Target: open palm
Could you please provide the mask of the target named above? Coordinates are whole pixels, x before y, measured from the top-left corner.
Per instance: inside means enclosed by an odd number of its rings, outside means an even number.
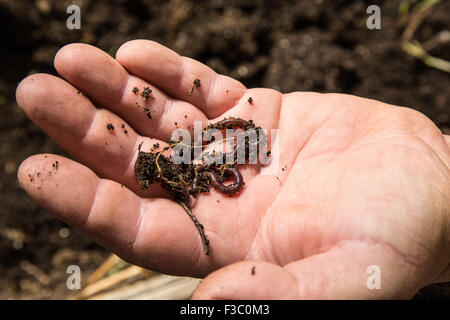
[[[178,54],[154,42],[136,39],[123,45],[114,59],[98,49],[85,44],[71,44],[61,49],[55,59],[56,70],[68,81],[46,74],[35,74],[22,81],[17,90],[17,101],[30,118],[84,165],[55,155],[35,155],[24,161],[18,173],[21,184],[31,196],[61,219],[83,231],[107,248],[133,263],[166,273],[197,276],[202,276],[219,269],[206,278],[194,296],[198,298],[328,298],[409,297],[427,283],[450,280],[450,139],[439,131],[428,118],[415,111],[353,96],[299,92],[284,95],[271,89],[247,89],[236,80],[217,74],[201,63]],[[205,227],[210,244],[210,256],[204,255],[200,236],[183,208],[171,200],[159,186],[153,185],[146,191],[140,190],[134,176],[134,165],[141,142],[146,152],[157,142],[163,147],[175,128],[191,128],[195,120],[207,123],[222,120],[226,115],[251,120],[264,129],[278,129],[278,147],[272,155],[280,160],[274,174],[257,166],[244,166],[241,170],[246,184],[239,195],[231,198],[215,191],[200,195],[191,209]],[[381,290],[368,290],[367,283],[369,266],[376,266],[381,273]],[[147,100],[139,95],[145,87],[151,87],[151,97]],[[190,93],[194,79],[201,79],[201,86]]]

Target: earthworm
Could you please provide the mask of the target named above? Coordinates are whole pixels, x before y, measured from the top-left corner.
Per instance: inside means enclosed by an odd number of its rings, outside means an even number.
[[[217,180],[217,176],[214,172],[206,171],[205,173],[206,166],[201,166],[196,170],[196,174],[202,172],[209,177],[212,185],[216,189],[223,193],[228,194],[234,194],[240,191],[243,185],[243,178],[238,168],[234,167],[226,167],[224,170],[227,174],[232,175],[234,179],[233,183],[229,185],[225,185],[221,182]],[[252,126],[254,122],[250,121],[251,122],[238,118],[230,117],[210,125],[205,128],[205,130],[215,128],[221,130],[230,127],[240,127],[244,128],[247,126]],[[195,176],[191,187],[195,189],[197,180]],[[236,145],[233,151],[233,158],[236,154]]]
[[[206,129],[211,128],[215,128],[219,129],[226,128],[229,126],[236,127],[244,127],[248,124],[250,125],[252,124],[251,120],[250,122],[239,118],[230,117],[222,120],[213,124],[209,125]]]
[[[217,180],[215,173],[211,172],[205,172],[205,174],[209,176],[211,180],[213,186],[221,192],[227,194],[234,194],[238,192],[242,187],[243,183],[243,179],[242,175],[238,169],[237,168],[233,168],[227,167],[224,171],[229,174],[233,175],[235,182],[227,186]]]
[[[255,126],[254,122],[251,120],[247,121],[243,119],[239,118],[229,117],[208,126],[204,130],[212,129],[216,129],[220,130],[227,129],[230,127],[239,128],[243,128],[244,130],[259,130]],[[253,141],[248,141],[248,145],[250,149],[254,146],[258,146],[261,136],[261,132],[257,131],[257,139]],[[232,155],[236,157],[237,146],[235,146]],[[262,134],[264,138],[264,133],[262,133]],[[209,143],[211,142],[207,142],[207,144]]]
[[[184,209],[190,217],[199,233],[203,244],[205,255],[209,255],[209,241],[205,233],[204,227],[196,217],[191,209],[191,200],[190,196],[196,197],[200,193],[209,191],[211,186],[220,192],[225,194],[232,195],[238,193],[242,188],[244,184],[243,176],[236,165],[238,161],[237,156],[238,151],[245,151],[245,160],[249,160],[255,153],[250,150],[264,138],[264,143],[267,138],[265,134],[258,131],[256,141],[252,141],[254,136],[245,135],[244,140],[239,140],[240,136],[237,137],[237,141],[233,138],[234,149],[229,153],[220,153],[222,157],[225,156],[229,163],[223,164],[208,164],[183,166],[179,167],[174,164],[170,158],[164,156],[162,152],[172,148],[178,142],[169,141],[170,146],[163,148],[163,150],[157,153],[146,153],[141,151],[142,142],[138,147],[139,155],[135,165],[135,176],[141,188],[146,190],[153,181],[161,182],[163,186],[173,193],[175,199]],[[252,120],[247,121],[239,118],[228,118],[208,126],[203,130],[216,129],[220,131],[231,128],[240,128],[246,130],[260,130],[260,127],[256,127]],[[200,173],[209,178],[209,181],[202,180],[197,187],[198,175]],[[223,184],[224,177],[231,177],[233,182],[227,185]],[[209,156],[215,156],[215,152],[207,155]],[[211,142],[206,142],[206,145],[215,140],[211,138]],[[190,150],[193,154],[193,145]],[[230,155],[233,161],[229,161]],[[206,146],[203,143],[202,148]]]

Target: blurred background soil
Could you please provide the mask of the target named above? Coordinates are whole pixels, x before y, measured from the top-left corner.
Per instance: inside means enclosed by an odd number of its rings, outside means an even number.
[[[450,133],[450,74],[427,66],[423,62],[408,55],[401,49],[401,36],[405,26],[398,18],[399,0],[383,1],[317,0],[297,1],[233,1],[229,0],[193,1],[118,0],[114,1],[0,0],[0,61],[1,65],[0,86],[0,298],[39,299],[64,298],[72,294],[66,287],[66,267],[72,263],[81,266],[83,279],[105,260],[109,253],[78,232],[57,220],[27,196],[18,186],[16,174],[20,162],[32,154],[48,152],[68,155],[31,122],[16,105],[14,94],[18,82],[29,74],[37,72],[56,73],[52,66],[54,55],[61,46],[73,42],[86,42],[99,47],[114,56],[118,47],[125,41],[138,38],[154,39],[184,55],[200,60],[219,72],[236,78],[249,87],[271,87],[285,92],[296,91],[342,92],[376,99],[393,104],[408,106],[425,113],[443,132]],[[415,32],[414,37],[427,47],[430,54],[448,61],[450,57],[448,33],[450,29],[450,0],[437,4]],[[450,283],[426,287],[417,294],[415,299],[450,299]],[[366,9],[369,4],[377,4],[381,7],[382,19],[381,30],[367,30],[366,25]],[[66,7],[75,3],[81,7],[81,30],[66,29]]]

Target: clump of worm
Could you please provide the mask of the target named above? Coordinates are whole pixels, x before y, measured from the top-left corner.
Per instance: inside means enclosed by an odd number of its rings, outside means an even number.
[[[191,159],[194,158],[196,146],[191,142],[168,140],[169,145],[158,152],[143,152],[139,146],[139,153],[134,167],[136,180],[142,190],[147,190],[151,184],[158,182],[172,195],[174,201],[178,202],[186,211],[199,231],[203,243],[205,254],[209,255],[209,241],[204,232],[204,227],[193,214],[191,209],[191,197],[195,198],[202,193],[209,192],[212,187],[220,192],[231,196],[240,192],[244,184],[242,175],[237,166],[238,150],[242,150],[245,160],[254,159],[259,149],[250,147],[252,143],[263,144],[267,143],[267,138],[263,131],[254,124],[252,120],[247,121],[239,118],[230,117],[208,126],[202,131],[202,136],[209,130],[224,131],[228,129],[240,129],[244,131],[253,130],[257,133],[256,141],[247,138],[239,140],[233,139],[233,147],[231,151],[225,152],[203,152],[203,159],[207,159],[200,164],[186,163],[175,164],[171,156],[164,156],[164,152],[181,144],[191,153]],[[210,142],[204,143],[199,147],[203,149],[215,139],[212,137]],[[226,186],[224,182],[231,178],[234,181]]]

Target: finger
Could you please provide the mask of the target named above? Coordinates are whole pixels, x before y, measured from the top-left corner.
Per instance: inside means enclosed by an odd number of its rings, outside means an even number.
[[[325,252],[288,264],[284,268],[292,274],[298,281],[298,295],[300,299],[410,299],[428,280],[429,272],[412,263],[409,259],[401,255],[391,245],[369,241],[359,241],[355,240],[341,243]]]
[[[148,192],[140,190],[134,176],[134,162],[137,156],[138,147],[141,142],[145,141],[145,147],[148,148],[155,143],[159,143],[163,146],[161,141],[141,137],[124,121],[106,109],[96,109],[84,95],[77,94],[77,90],[64,80],[50,75],[42,74],[35,74],[23,80],[17,88],[16,97],[19,105],[34,123],[43,129],[50,137],[75,157],[79,159],[100,175],[120,182],[141,195],[152,195],[156,196],[165,194],[158,185],[152,185]],[[112,125],[112,129],[108,129],[108,125]]]
[[[214,272],[206,277],[198,287],[191,298],[197,300],[213,299],[240,300],[247,300],[256,299],[260,300],[281,299],[297,299],[297,281],[292,275],[283,268],[277,265],[271,263],[259,261],[242,261],[227,266]]]
[[[338,247],[334,247],[328,251],[294,262],[282,267],[245,262],[218,270],[205,279],[194,295],[198,299],[345,299],[374,299],[411,298],[424,284],[424,280],[415,268],[388,248],[378,245],[371,245],[356,242]],[[256,265],[252,276],[250,267]]]
[[[181,56],[169,49],[153,41],[145,40],[133,40],[122,45],[117,52],[116,57],[117,61],[121,64],[131,73],[153,84],[173,97],[192,103],[203,111],[210,119],[218,116],[235,105],[244,94],[246,89],[240,82],[229,77],[217,74],[212,69],[201,63],[193,59]],[[195,79],[200,79],[200,87],[192,86]]]
[[[175,128],[186,128],[191,125],[193,120],[206,121],[206,116],[197,108],[187,102],[171,98],[155,86],[135,76],[130,75],[116,60],[103,51],[90,45],[77,43],[68,45],[59,50],[54,61],[55,67],[59,74],[89,97],[95,105],[103,107],[117,114],[129,123],[140,134],[167,141]],[[148,86],[152,91],[148,98],[142,97],[143,91]],[[134,88],[140,90],[135,93]]]
[[[21,164],[18,173],[18,178],[21,185],[33,199],[52,212],[60,219],[84,232],[102,245],[128,261],[158,271],[162,271],[166,273],[195,275],[206,264],[200,237],[190,219],[181,207],[174,202],[164,199],[145,199],[139,197],[126,188],[111,180],[100,179],[87,167],[65,158],[49,154],[31,156]]]

